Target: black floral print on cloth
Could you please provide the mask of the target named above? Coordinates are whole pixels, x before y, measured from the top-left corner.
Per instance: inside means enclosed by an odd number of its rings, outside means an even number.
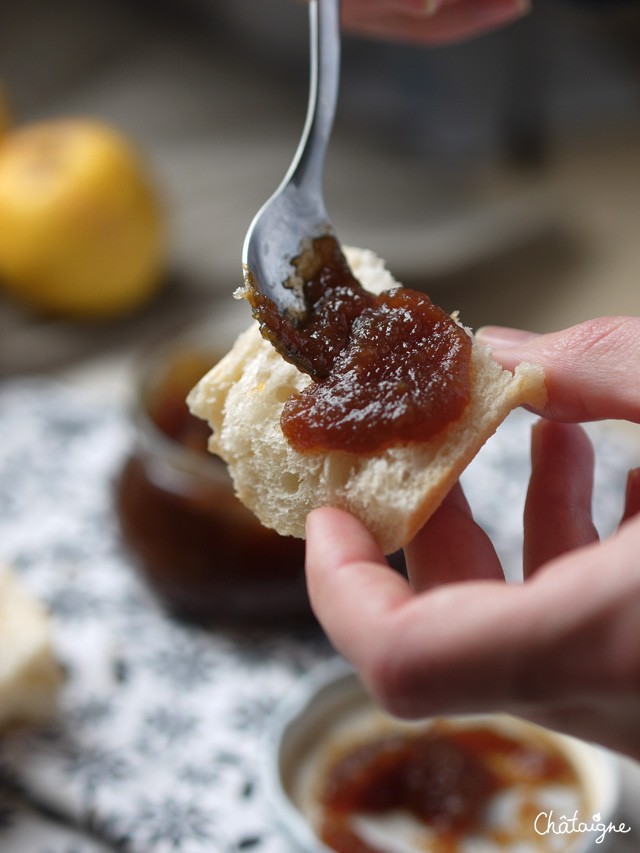
[[[302,674],[333,653],[321,635],[233,634],[184,625],[168,617],[140,582],[120,541],[113,510],[112,485],[132,438],[126,410],[51,381],[25,380],[0,384],[0,558],[16,567],[28,587],[51,609],[56,649],[67,673],[58,720],[44,731],[13,733],[0,739],[0,849],[18,853],[100,853],[117,850],[129,853],[234,853],[245,850],[263,853],[295,853],[280,829],[274,825],[261,780],[262,737],[269,714]],[[519,575],[521,515],[528,471],[529,414],[518,411],[509,418],[464,475],[464,485],[479,522],[491,533],[510,575]],[[636,447],[620,433],[603,429],[595,433],[600,457],[596,511],[604,533],[616,524],[626,469],[639,463]]]

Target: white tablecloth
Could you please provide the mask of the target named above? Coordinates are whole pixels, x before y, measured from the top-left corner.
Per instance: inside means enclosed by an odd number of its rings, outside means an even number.
[[[16,853],[92,853],[110,849],[135,853],[225,853],[248,850],[264,853],[290,853],[289,843],[272,821],[261,781],[264,724],[274,706],[300,675],[332,652],[321,634],[226,633],[181,624],[165,614],[137,577],[121,543],[112,505],[112,483],[131,439],[127,413],[117,406],[106,406],[95,396],[42,379],[0,383],[0,558],[16,567],[26,584],[52,611],[57,653],[67,672],[58,721],[45,731],[7,735],[0,740],[0,849]],[[464,476],[466,489],[478,519],[493,536],[511,577],[518,575],[521,515],[528,470],[528,441],[531,416],[520,411],[508,419]],[[626,469],[640,463],[640,446],[624,432],[604,426],[592,430],[600,459],[597,476],[596,515],[603,534],[614,528],[620,512]]]

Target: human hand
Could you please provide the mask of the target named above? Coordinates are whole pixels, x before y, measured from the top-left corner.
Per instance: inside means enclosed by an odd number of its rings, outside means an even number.
[[[525,359],[544,367],[549,395],[543,416],[532,432],[532,472],[524,513],[524,584],[505,584],[494,548],[473,517],[458,485],[406,550],[409,582],[389,568],[370,534],[357,519],[339,510],[324,508],[309,515],[307,547],[308,586],[313,606],[334,645],[355,665],[368,689],[387,710],[406,718],[464,712],[506,711],[640,758],[640,469],[630,472],[622,524],[615,534],[600,544],[590,513],[594,452],[583,430],[575,424],[555,422],[614,417],[640,421],[640,370],[635,377],[628,367],[640,364],[640,319],[604,318],[552,335],[532,336],[510,330],[486,329],[479,338],[498,344],[493,354],[508,368]]]
[[[345,30],[369,36],[428,44],[438,44],[456,41],[492,30],[518,19],[529,11],[529,0],[343,0],[342,21]]]

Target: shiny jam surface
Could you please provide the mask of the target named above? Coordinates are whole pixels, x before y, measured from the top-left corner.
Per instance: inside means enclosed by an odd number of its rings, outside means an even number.
[[[281,316],[271,300],[251,289],[248,297],[263,334],[285,358],[312,376],[315,382],[286,401],[280,421],[284,436],[295,449],[304,452],[341,450],[363,454],[376,453],[391,445],[427,441],[460,417],[470,398],[471,339],[459,325],[423,293],[399,287],[376,296],[366,291],[354,277],[333,237],[323,237],[313,241],[314,264],[308,265],[303,288],[307,316],[298,322]]]
[[[398,810],[407,811],[435,833],[433,849],[441,853],[456,853],[465,835],[481,829],[489,800],[497,792],[514,785],[521,785],[533,795],[537,787],[544,785],[565,785],[579,787],[577,772],[564,756],[544,741],[531,743],[516,739],[482,726],[465,729],[448,728],[444,722],[421,733],[393,733],[350,747],[333,760],[324,777],[320,794],[323,816],[320,831],[321,840],[338,853],[384,853],[359,836],[350,820],[355,813],[379,815]],[[530,810],[526,799],[521,808],[521,829],[525,835],[534,832]],[[498,846],[519,840],[494,833],[493,843]]]

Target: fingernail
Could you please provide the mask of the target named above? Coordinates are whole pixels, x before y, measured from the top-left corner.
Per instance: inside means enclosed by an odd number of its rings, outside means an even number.
[[[487,24],[507,22],[522,17],[532,10],[529,0],[494,0],[494,3],[480,4],[471,7],[470,13],[474,21],[480,24]]]
[[[442,0],[421,0],[422,12],[425,17],[429,17],[435,14],[443,5]]]
[[[630,469],[627,476],[624,513],[623,520],[628,519],[640,513],[640,468]]]
[[[441,9],[444,4],[444,0],[393,0],[393,3],[390,3],[397,11],[422,17],[430,17],[434,15]]]
[[[478,329],[475,334],[476,339],[482,344],[496,348],[515,346],[533,338],[537,337],[537,333],[508,327],[494,326],[486,326]]]
[[[530,451],[532,467],[535,468],[539,459],[544,439],[544,432],[546,423],[544,420],[540,419],[533,424],[531,428],[530,447]]]
[[[474,12],[479,18],[483,15],[494,15],[500,12],[505,13],[510,12],[513,14],[525,14],[531,11],[531,4],[530,0],[493,0],[493,3],[489,2],[482,4],[478,4],[474,6]]]

